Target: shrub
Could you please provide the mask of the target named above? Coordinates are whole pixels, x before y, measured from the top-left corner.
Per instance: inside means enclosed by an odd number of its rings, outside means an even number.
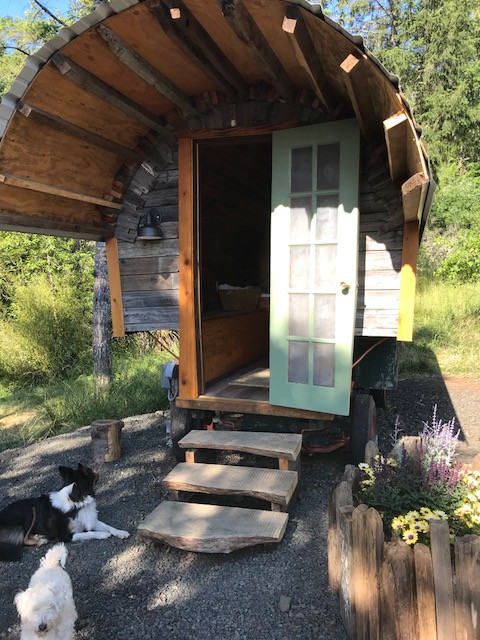
[[[455,535],[480,532],[480,473],[467,470],[455,461],[455,451],[458,438],[453,419],[446,423],[436,418],[436,407],[431,425],[425,422],[422,433],[407,447],[401,442],[395,446],[390,457],[378,455],[371,465],[363,464],[359,465],[363,475],[357,497],[358,501],[378,510],[382,517],[387,534],[402,537],[409,545],[419,541],[428,542],[430,518],[448,519],[452,540]]]

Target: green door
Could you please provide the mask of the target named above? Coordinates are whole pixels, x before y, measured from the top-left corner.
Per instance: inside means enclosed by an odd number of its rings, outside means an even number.
[[[356,301],[358,252],[359,134],[355,119],[274,132],[273,133],[270,344],[270,404],[347,415],[349,410]]]

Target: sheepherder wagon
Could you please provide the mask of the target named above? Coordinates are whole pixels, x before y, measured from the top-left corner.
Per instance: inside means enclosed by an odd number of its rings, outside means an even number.
[[[270,433],[271,444],[282,430],[293,434],[313,428],[316,441],[305,431],[304,445],[312,450],[330,450],[349,441],[356,460],[375,430],[375,406],[397,382],[397,342],[411,340],[417,251],[435,187],[418,129],[398,83],[364,47],[362,39],[348,33],[322,13],[320,5],[300,0],[113,0],[60,34],[31,57],[0,108],[0,229],[62,235],[106,241],[114,335],[157,329],[180,330],[180,363],[163,372],[174,401],[171,430],[177,456],[203,446],[199,432],[220,426]],[[319,430],[338,416],[350,416],[351,430],[319,443]],[[272,451],[286,468],[298,457],[297,445]],[[266,452],[264,442],[247,450]]]

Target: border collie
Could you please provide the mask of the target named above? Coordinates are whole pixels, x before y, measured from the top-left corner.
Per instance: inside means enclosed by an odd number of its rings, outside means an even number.
[[[79,541],[94,539],[105,539],[112,535],[121,538],[127,538],[130,534],[126,531],[119,530],[98,520],[94,488],[99,476],[86,466],[79,463],[77,469],[61,466],[59,470],[63,483],[63,489],[39,497],[20,500],[7,505],[0,513],[0,560],[15,561],[21,558],[23,545],[33,545],[40,546],[51,540],[58,540],[62,542]]]

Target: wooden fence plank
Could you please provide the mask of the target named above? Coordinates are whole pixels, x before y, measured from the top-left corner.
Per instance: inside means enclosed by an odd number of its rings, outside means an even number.
[[[369,440],[366,445],[365,448],[365,462],[371,466],[375,456],[379,454],[379,450],[377,445],[375,441],[371,440]]]
[[[352,556],[351,573],[352,595],[353,606],[355,614],[355,636],[356,640],[369,640],[368,615],[368,594],[371,587],[367,582],[366,560],[367,556],[367,546],[369,542],[367,538],[366,523],[369,508],[366,504],[361,504],[353,510],[352,519]]]
[[[382,628],[381,637],[390,640],[412,640],[417,638],[417,613],[415,605],[415,598],[413,553],[406,543],[399,540],[385,544],[385,555],[382,570]]]
[[[383,556],[384,538],[383,524],[381,516],[374,508],[370,508],[367,513],[366,526],[366,559],[365,563],[366,569],[366,583],[368,587],[368,618],[369,640],[381,640],[380,612],[380,588],[379,581]]]
[[[337,510],[341,567],[340,590],[339,594],[340,612],[347,635],[353,640],[355,637],[355,614],[352,599],[352,586],[351,577],[352,555],[352,516],[353,506],[352,505],[341,507]]]
[[[339,590],[341,576],[340,571],[340,552],[338,526],[339,509],[344,506],[353,506],[353,501],[352,488],[343,480],[338,487],[332,493],[329,502],[329,518],[328,541],[328,567],[329,587],[337,594]]]
[[[455,616],[451,560],[450,559],[450,543],[448,522],[443,520],[432,520],[429,521],[430,527],[431,549],[432,556],[436,609],[437,635],[438,640],[452,640],[455,636]]]
[[[477,616],[473,613],[475,609],[475,582],[478,582],[479,576],[475,570],[480,549],[480,542],[478,536],[467,535],[455,539],[455,573],[456,577],[455,594],[455,610],[456,640],[475,640],[476,636]],[[472,616],[475,615],[475,622]]]
[[[432,559],[429,547],[417,542],[414,547],[415,581],[416,581],[418,622],[418,640],[436,640],[437,636],[436,628],[435,605]]]

